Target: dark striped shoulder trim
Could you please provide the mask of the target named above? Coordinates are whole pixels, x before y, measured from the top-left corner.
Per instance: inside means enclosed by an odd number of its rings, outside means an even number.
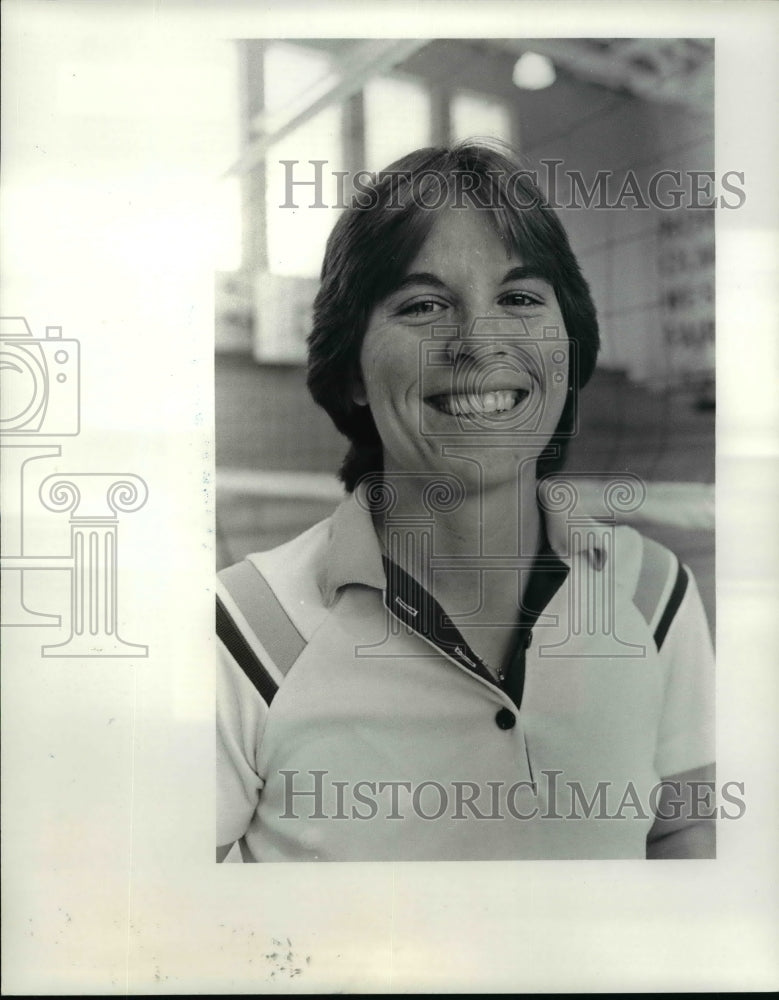
[[[664,546],[642,535],[642,559],[633,597],[634,604],[641,613],[653,635],[656,648],[660,650],[685,595],[689,580],[688,572],[675,555]]]
[[[286,675],[305,647],[306,643],[265,577],[251,561],[245,560],[220,572],[219,577],[231,600],[245,620],[245,627],[249,629],[261,644],[261,653],[267,656],[267,664],[279,678]]]
[[[689,581],[689,574],[684,566],[679,561],[675,583],[654,633],[654,640],[659,652],[667,635],[668,631],[683,600],[686,593]]]
[[[216,631],[217,635],[266,703],[270,705],[278,690],[278,686],[248,642],[225,607],[218,595],[216,601]]]

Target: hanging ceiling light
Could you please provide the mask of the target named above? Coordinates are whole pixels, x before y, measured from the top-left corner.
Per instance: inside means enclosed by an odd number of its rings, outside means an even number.
[[[556,76],[554,65],[550,59],[540,54],[533,52],[524,52],[515,63],[513,70],[512,78],[515,85],[523,89],[536,90],[542,89],[550,86],[555,82]]]

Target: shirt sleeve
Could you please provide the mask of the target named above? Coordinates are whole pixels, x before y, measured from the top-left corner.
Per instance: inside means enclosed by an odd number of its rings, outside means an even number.
[[[681,573],[686,574],[686,589],[664,636],[659,654],[666,666],[664,699],[659,728],[655,763],[660,777],[667,777],[714,762],[715,757],[714,654],[707,620],[695,580],[688,568],[682,566]]]
[[[217,846],[227,845],[240,838],[247,830],[258,804],[263,782],[256,769],[257,756],[268,712],[267,705],[220,640],[217,640],[218,652],[216,693],[217,697],[217,764],[216,768],[217,790]]]

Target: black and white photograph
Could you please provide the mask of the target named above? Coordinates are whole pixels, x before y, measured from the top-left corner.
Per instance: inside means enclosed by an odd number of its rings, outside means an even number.
[[[714,168],[714,43],[712,39],[330,39],[238,42],[245,147],[234,165],[242,187],[243,269],[220,277],[223,290],[244,288],[244,328],[237,327],[234,299],[217,318],[217,490],[225,476],[225,506],[217,497],[217,528],[226,559],[249,554],[223,571],[217,603],[222,664],[218,688],[218,844],[248,861],[707,858],[715,857],[714,672],[710,635],[714,622],[715,211],[736,210],[746,197],[738,171],[718,179]],[[339,491],[344,496],[326,519],[316,517]]]
[[[9,0],[3,5],[0,372],[2,383],[3,992],[9,995],[138,995],[772,990],[777,985],[775,659],[777,437],[775,324],[779,198],[770,168],[779,149],[772,109],[779,21],[771,4],[502,0],[308,4]]]

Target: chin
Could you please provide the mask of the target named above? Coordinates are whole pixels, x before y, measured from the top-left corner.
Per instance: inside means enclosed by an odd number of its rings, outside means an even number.
[[[454,455],[439,456],[427,471],[439,471],[458,476],[468,488],[491,488],[517,484],[521,472],[525,474],[530,473],[535,479],[536,465],[543,448],[535,447],[526,451],[516,449],[509,455],[490,461],[480,460],[478,449],[469,447],[461,459]]]

